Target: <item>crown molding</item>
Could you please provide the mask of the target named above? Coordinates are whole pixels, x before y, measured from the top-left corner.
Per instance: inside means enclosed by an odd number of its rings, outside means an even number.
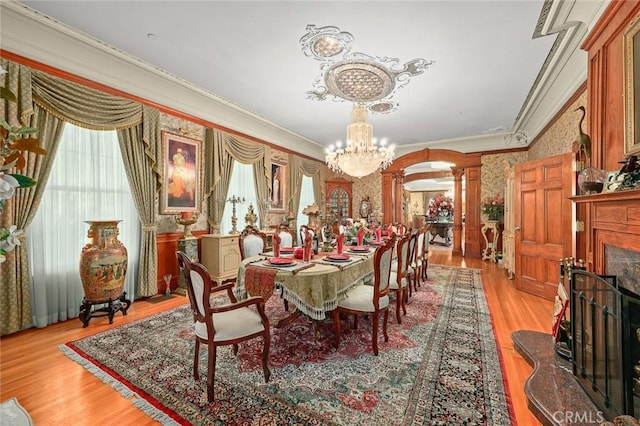
[[[324,146],[288,130],[184,80],[117,49],[36,11],[14,0],[0,2],[0,38],[4,50],[98,83],[166,107],[239,132],[319,160],[324,160]]]

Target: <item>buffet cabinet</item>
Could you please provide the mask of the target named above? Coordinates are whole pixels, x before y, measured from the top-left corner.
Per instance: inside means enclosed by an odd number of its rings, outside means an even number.
[[[346,219],[352,217],[352,182],[346,180],[338,179],[336,180],[330,180],[326,181],[326,200],[327,212],[335,217],[335,218],[339,223],[343,223]]]
[[[208,270],[213,280],[221,281],[222,280],[235,277],[237,274],[241,259],[239,244],[239,234],[224,235],[214,234],[207,234],[201,236],[201,262]]]

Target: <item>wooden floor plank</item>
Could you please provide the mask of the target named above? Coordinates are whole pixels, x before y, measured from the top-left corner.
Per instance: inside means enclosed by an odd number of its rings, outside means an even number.
[[[92,318],[87,328],[82,328],[82,323],[76,318],[41,329],[31,329],[0,338],[0,400],[16,397],[31,415],[36,425],[89,425],[99,423],[103,425],[120,425],[124,424],[151,425],[157,424],[113,389],[69,359],[58,349],[58,345],[85,337],[111,328],[107,318]],[[514,282],[508,279],[506,272],[495,264],[453,255],[450,249],[433,246],[429,254],[429,263],[482,269],[483,283],[497,338],[514,412],[519,425],[536,425],[540,424],[529,411],[524,393],[524,382],[531,372],[531,368],[513,348],[511,333],[516,330],[524,329],[549,332],[553,306],[551,302],[515,289]],[[122,325],[186,303],[186,297],[177,296],[169,300],[157,303],[138,301],[133,303],[126,317],[117,312],[113,325]]]

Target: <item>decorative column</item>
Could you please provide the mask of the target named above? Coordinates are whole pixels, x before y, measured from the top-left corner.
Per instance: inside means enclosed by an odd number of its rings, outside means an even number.
[[[393,222],[402,222],[402,208],[404,200],[403,197],[403,172],[394,173],[395,184],[394,189],[394,211]]]
[[[388,224],[392,222],[393,210],[393,174],[388,172],[382,172],[382,203],[381,208],[382,216],[380,219],[383,224]]]
[[[180,216],[175,216],[176,223],[184,226],[183,236],[177,240],[177,244],[178,250],[183,252],[194,262],[198,262],[198,239],[191,233],[190,226],[197,222],[197,216],[193,216],[191,212],[182,212]],[[183,274],[179,272],[179,286],[175,291],[176,294],[185,295],[187,294],[186,287],[186,283]]]
[[[464,168],[453,167],[451,168],[454,179],[454,204],[455,208],[454,213],[453,236],[453,245],[452,254],[462,254],[462,250],[461,246],[463,226],[462,219],[463,204],[462,199],[462,178],[464,174]]]

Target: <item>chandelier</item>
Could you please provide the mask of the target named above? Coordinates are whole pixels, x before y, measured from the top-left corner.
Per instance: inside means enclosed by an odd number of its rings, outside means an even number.
[[[341,172],[354,177],[360,178],[386,168],[392,163],[394,156],[393,147],[387,147],[383,140],[378,147],[373,137],[373,126],[367,122],[367,109],[365,105],[357,103],[353,106],[351,123],[347,126],[347,134],[346,145],[343,149],[341,142],[329,147],[326,152],[326,162],[330,169],[337,172]]]
[[[359,178],[386,168],[392,163],[394,155],[393,150],[382,143],[376,147],[372,127],[367,121],[368,112],[384,114],[397,110],[398,104],[392,100],[398,89],[406,85],[411,78],[424,72],[434,62],[423,59],[414,59],[401,65],[399,58],[372,56],[358,52],[350,52],[354,39],[353,35],[334,26],[318,27],[308,24],[307,32],[300,40],[304,55],[320,62],[320,76],[313,82],[313,90],[307,91],[307,98],[319,101],[330,99],[339,102],[346,101],[353,102],[352,123],[348,126],[346,146],[343,148],[340,142],[327,148],[326,161],[331,169]]]

